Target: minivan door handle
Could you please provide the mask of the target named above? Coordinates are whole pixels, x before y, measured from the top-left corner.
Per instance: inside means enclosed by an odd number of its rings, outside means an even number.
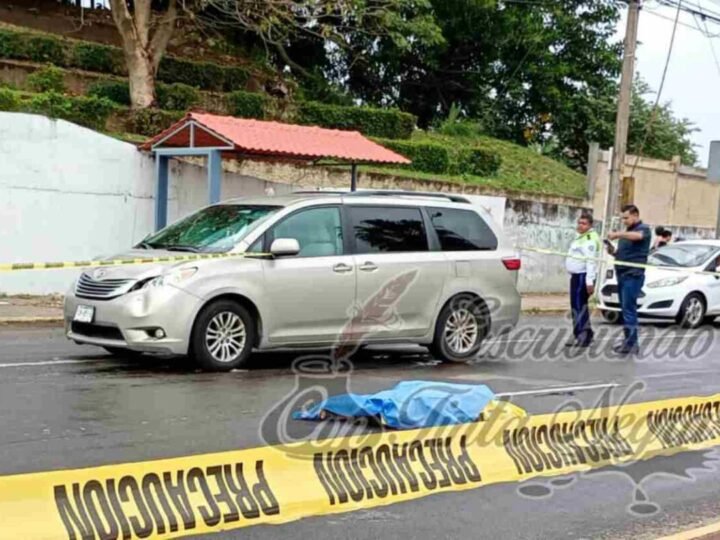
[[[333,271],[337,273],[344,273],[351,272],[353,267],[344,263],[339,263],[333,266]]]
[[[361,271],[370,272],[376,271],[378,267],[374,263],[367,261],[358,267]]]

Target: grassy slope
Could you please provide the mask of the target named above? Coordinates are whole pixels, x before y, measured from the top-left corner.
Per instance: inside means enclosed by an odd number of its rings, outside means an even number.
[[[426,142],[461,143],[475,146],[495,152],[501,156],[502,162],[498,175],[493,177],[482,177],[462,175],[441,175],[421,172],[400,168],[371,168],[372,172],[391,173],[398,176],[411,177],[428,180],[437,180],[474,185],[482,185],[492,188],[508,190],[583,198],[585,194],[586,181],[583,175],[567,167],[563,163],[541,155],[529,149],[510,142],[484,136],[477,136],[470,138],[459,138],[421,131],[414,134],[414,140]]]

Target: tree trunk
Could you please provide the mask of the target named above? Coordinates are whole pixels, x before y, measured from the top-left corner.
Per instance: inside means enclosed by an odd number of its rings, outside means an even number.
[[[165,13],[157,20],[152,34],[153,19],[150,0],[134,0],[132,15],[125,0],[110,0],[112,15],[121,37],[128,71],[131,105],[132,109],[142,109],[153,106],[156,101],[156,93],[155,76],[161,59],[167,47],[177,16],[177,0],[169,0]]]
[[[138,48],[133,51],[131,55],[126,53],[128,72],[131,108],[136,109],[141,109],[153,106],[156,100],[155,83],[155,72],[153,63],[145,51]]]

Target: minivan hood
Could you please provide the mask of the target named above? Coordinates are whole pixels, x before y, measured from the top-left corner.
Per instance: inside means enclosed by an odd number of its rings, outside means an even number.
[[[160,275],[168,269],[172,267],[193,262],[194,261],[173,261],[169,262],[163,262],[107,266],[88,269],[84,272],[96,279],[130,279],[141,280],[154,277]],[[162,258],[166,257],[171,258],[194,254],[189,252],[170,251],[157,249],[133,249],[107,257],[98,258],[97,260],[103,261],[108,260],[119,260],[139,258]],[[201,259],[195,263],[203,263]]]

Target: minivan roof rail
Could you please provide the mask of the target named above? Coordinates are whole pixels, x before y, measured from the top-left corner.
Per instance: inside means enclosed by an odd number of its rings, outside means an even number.
[[[353,191],[355,192],[345,191],[319,190],[315,191],[309,190],[297,191],[293,193],[308,194],[335,194],[347,197],[368,196],[395,196],[410,197],[433,198],[442,198],[459,203],[470,203],[470,200],[462,196],[446,193],[430,192],[408,191],[385,191],[369,190]]]

